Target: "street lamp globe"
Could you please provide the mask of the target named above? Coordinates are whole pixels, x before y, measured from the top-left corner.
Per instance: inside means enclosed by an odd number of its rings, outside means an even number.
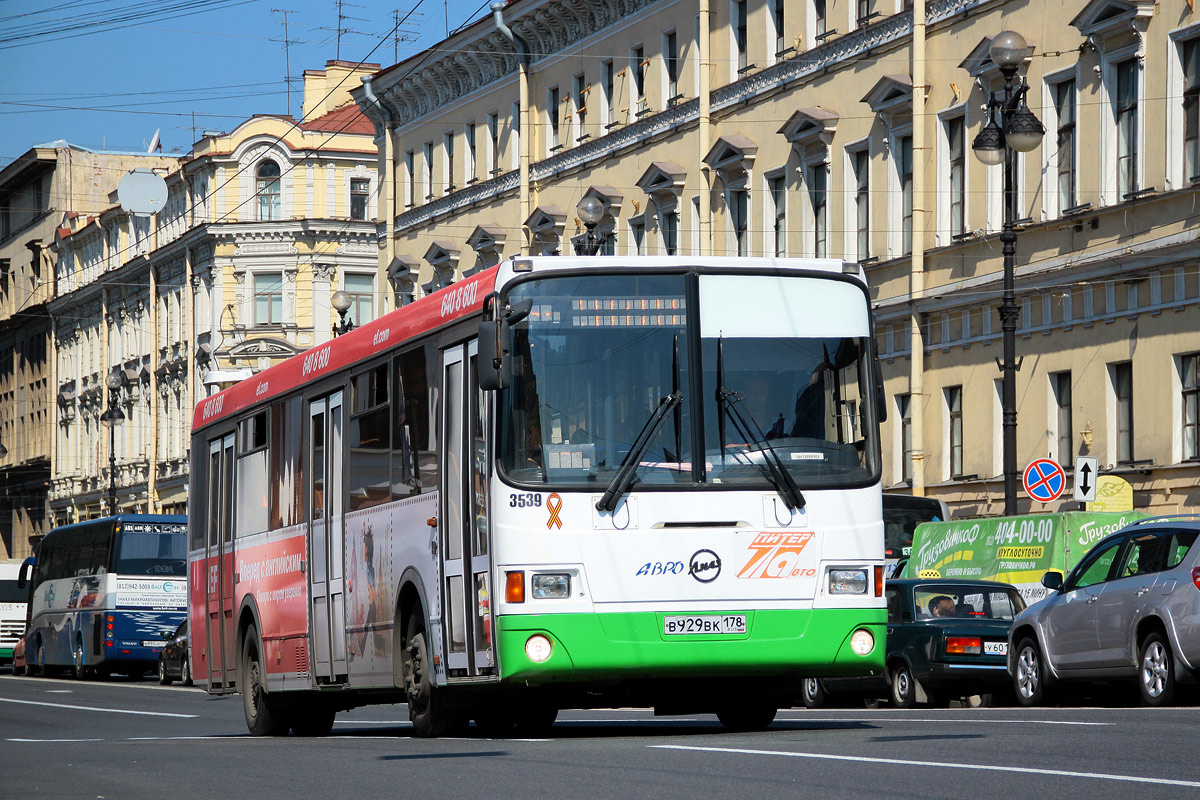
[[[1014,31],[1003,31],[994,37],[989,48],[989,54],[992,60],[1001,71],[1016,70],[1026,58],[1028,50],[1026,41],[1022,35]]]
[[[334,292],[331,298],[332,307],[337,311],[339,315],[344,316],[350,308],[352,304],[352,300],[349,294],[343,290],[339,290]]]
[[[1023,104],[1009,115],[1006,122],[1005,139],[1009,147],[1020,152],[1030,152],[1038,147],[1044,138],[1045,128],[1038,118]]]
[[[988,122],[975,138],[972,144],[972,149],[977,158],[986,165],[992,166],[1001,164],[1004,160],[1005,138],[1002,130],[993,117]]]
[[[581,221],[586,227],[592,228],[600,223],[605,211],[604,204],[595,196],[589,195],[580,200],[577,206],[577,212]]]
[[[117,391],[123,386],[124,382],[121,376],[115,372],[111,372],[106,378],[106,385],[110,391]]]

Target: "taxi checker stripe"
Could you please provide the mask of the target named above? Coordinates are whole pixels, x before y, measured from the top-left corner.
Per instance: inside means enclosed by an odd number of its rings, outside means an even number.
[[[546,526],[549,530],[556,525],[560,530],[562,527],[562,523],[559,515],[563,502],[559,494],[555,492],[550,494],[547,500],[547,507],[550,513]]]

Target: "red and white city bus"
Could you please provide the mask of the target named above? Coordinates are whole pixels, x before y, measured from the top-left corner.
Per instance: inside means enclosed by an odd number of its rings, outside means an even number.
[[[337,711],[371,703],[406,702],[417,735],[436,736],[474,723],[495,732],[551,725],[560,708],[618,704],[652,706],[662,713],[714,712],[731,729],[762,728],[799,697],[801,677],[878,674],[883,668],[883,535],[878,428],[881,390],[865,282],[858,266],[830,260],[626,258],[520,258],[506,261],[279,364],[198,403],[192,433],[189,581],[192,675],[212,693],[240,692],[251,733],[313,735],[330,731]]]

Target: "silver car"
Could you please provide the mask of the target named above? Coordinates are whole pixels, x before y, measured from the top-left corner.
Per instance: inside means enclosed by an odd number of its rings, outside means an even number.
[[[1018,702],[1027,707],[1046,703],[1058,681],[1136,678],[1144,704],[1158,707],[1173,702],[1177,682],[1194,683],[1200,666],[1200,547],[1192,547],[1200,533],[1200,514],[1140,520],[1099,541],[1064,579],[1058,572],[1047,572],[1041,583],[1053,593],[1016,617],[1009,633],[1008,667]]]

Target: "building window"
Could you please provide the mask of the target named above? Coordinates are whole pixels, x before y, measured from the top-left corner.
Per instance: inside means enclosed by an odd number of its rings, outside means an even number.
[[[444,192],[449,193],[455,189],[454,176],[456,172],[454,135],[452,131],[448,131],[443,134],[444,167],[443,186]]]
[[[519,101],[514,101],[511,106],[510,111],[510,134],[509,139],[510,161],[510,168],[515,170],[519,168],[522,149],[521,142],[522,131],[521,128],[521,110]]]
[[[827,32],[827,0],[811,0],[812,4],[811,8],[814,27],[814,34],[818,44]]]
[[[630,247],[632,255],[645,255],[645,228],[644,221],[640,219],[630,221]]]
[[[1132,381],[1132,364],[1128,362],[1111,365],[1111,373],[1116,409],[1116,459],[1119,464],[1134,461],[1134,427]]]
[[[963,430],[962,407],[962,386],[953,386],[945,389],[945,399],[947,412],[948,436],[948,449],[950,477],[955,478],[963,475]]]
[[[774,0],[771,7],[772,11],[771,18],[774,30],[775,46],[775,54],[777,57],[783,53],[788,48],[785,37],[785,18],[786,0]]]
[[[433,175],[434,146],[433,142],[425,142],[423,148],[422,183],[426,201],[434,198]]]
[[[666,86],[665,98],[668,106],[673,105],[678,97],[678,51],[677,36],[675,31],[670,31],[663,35],[663,52]]]
[[[466,144],[466,161],[464,165],[464,182],[467,184],[473,183],[477,178],[477,162],[476,125],[473,121],[466,124],[464,130],[464,136]]]
[[[950,233],[952,237],[964,235],[966,230],[965,148],[964,139],[965,131],[964,118],[960,116],[946,120],[946,131],[949,161],[950,223]]]
[[[630,110],[635,116],[645,107],[644,86],[646,62],[644,52],[644,47],[639,45],[630,50],[630,60],[629,71],[632,80],[630,102]]]
[[[809,166],[806,177],[812,224],[812,257],[823,258],[827,256],[827,166],[823,161]]]
[[[603,62],[603,82],[605,118],[604,123],[610,126],[616,122],[614,109],[615,95],[615,72],[614,65],[612,60],[607,60]]]
[[[1055,408],[1055,416],[1057,455],[1059,464],[1064,467],[1070,467],[1073,463],[1073,436],[1072,413],[1071,376],[1070,371],[1051,373],[1050,378]]]
[[[1138,63],[1136,59],[1129,59],[1116,65],[1116,98],[1115,113],[1117,125],[1117,146],[1118,188],[1120,197],[1125,198],[1138,191],[1137,169],[1138,103],[1137,83],[1138,75]]]
[[[912,135],[900,136],[899,171],[901,188],[902,246],[902,253],[906,255],[912,253],[913,219],[913,158]]]
[[[857,260],[862,261],[870,257],[870,219],[869,152],[865,148],[852,153],[851,157],[855,183],[855,192],[856,244]]]
[[[739,256],[749,256],[748,243],[748,218],[749,192],[744,189],[736,189],[729,192],[730,221],[735,244],[735,253]]]
[[[352,220],[367,220],[367,215],[370,183],[369,179],[361,178],[351,178],[350,183],[350,215]]]
[[[487,130],[488,134],[486,160],[487,177],[499,173],[499,121],[497,112],[489,112],[487,116]]]
[[[255,326],[278,325],[283,324],[283,276],[281,272],[260,272],[253,275],[254,309],[254,322]]]
[[[900,443],[901,463],[900,472],[902,481],[912,481],[912,421],[911,394],[897,394],[896,398],[897,408],[897,417],[900,422]]]
[[[572,93],[576,123],[575,133],[577,141],[585,139],[587,135],[586,125],[587,99],[589,88],[584,73],[574,75]]]
[[[257,175],[258,219],[264,221],[281,219],[281,201],[280,182],[281,174],[279,165],[271,160],[265,160],[258,166]]]
[[[679,215],[676,205],[668,209],[659,213],[659,221],[662,238],[663,251],[665,255],[673,256],[678,254]]]
[[[734,39],[734,46],[737,54],[736,69],[739,74],[747,68],[748,64],[747,47],[748,43],[747,28],[747,0],[735,0],[731,5],[731,26]]]
[[[1183,105],[1184,115],[1183,128],[1184,150],[1184,180],[1193,181],[1200,177],[1200,39],[1193,39],[1182,44],[1183,88]]]
[[[344,278],[344,290],[350,297],[352,303],[348,311],[347,315],[354,324],[359,326],[374,319],[374,276],[367,274],[348,274]]]
[[[416,205],[417,194],[416,189],[416,172],[415,151],[409,149],[405,154],[406,205],[406,207],[411,207]]]
[[[559,87],[555,86],[547,89],[547,110],[549,129],[547,140],[548,153],[552,154],[558,150],[560,146],[559,134],[560,130],[560,113],[559,109],[560,99]]]
[[[1182,357],[1181,364],[1183,458],[1189,460],[1200,459],[1200,379],[1197,374],[1200,370],[1200,353],[1193,353]]]
[[[1072,79],[1053,85],[1053,92],[1057,125],[1057,182],[1060,213],[1076,205],[1075,143],[1076,131],[1076,82]]]
[[[773,254],[777,257],[783,257],[787,255],[786,181],[783,174],[768,177],[768,189],[773,214],[772,229]]]

